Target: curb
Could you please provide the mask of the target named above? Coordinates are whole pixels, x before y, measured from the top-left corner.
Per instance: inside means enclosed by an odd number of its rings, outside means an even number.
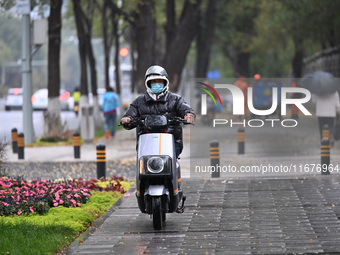
[[[116,203],[111,206],[105,213],[95,220],[89,228],[88,228],[82,233],[64,250],[59,254],[65,255],[69,255],[71,254],[78,249],[81,244],[88,238],[104,223],[106,219],[110,217],[110,216],[115,210],[119,208],[119,206],[129,197],[125,197],[124,195],[129,194],[133,194],[136,187],[135,183],[130,188],[122,197],[118,199]]]

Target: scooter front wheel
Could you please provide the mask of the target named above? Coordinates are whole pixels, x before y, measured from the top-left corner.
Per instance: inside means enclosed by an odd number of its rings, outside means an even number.
[[[161,230],[162,228],[162,222],[163,224],[162,216],[161,199],[160,197],[152,197],[152,205],[153,223],[153,228],[156,230]]]

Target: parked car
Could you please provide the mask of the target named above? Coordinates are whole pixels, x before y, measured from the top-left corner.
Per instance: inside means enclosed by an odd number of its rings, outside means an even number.
[[[39,90],[35,92],[31,98],[33,109],[34,110],[47,110],[48,104],[48,89],[39,89]],[[61,89],[59,98],[61,105],[61,110],[69,110],[68,103],[68,99],[70,96],[70,92],[66,91],[63,89]]]
[[[8,93],[5,99],[5,110],[8,111],[12,109],[22,109],[23,101],[23,89],[21,88],[10,88],[8,91]]]

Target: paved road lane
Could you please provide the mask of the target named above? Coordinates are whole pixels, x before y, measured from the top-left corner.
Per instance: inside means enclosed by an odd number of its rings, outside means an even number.
[[[11,136],[11,131],[13,128],[17,128],[18,132],[23,132],[23,111],[0,111],[0,118],[1,122],[0,129],[0,139],[4,139],[10,142]],[[74,130],[78,129],[79,123],[78,119],[72,111],[62,111],[61,116],[62,122],[65,123],[65,130]],[[43,111],[33,111],[33,123],[34,127],[35,137],[39,137],[43,135],[44,122],[43,115]]]

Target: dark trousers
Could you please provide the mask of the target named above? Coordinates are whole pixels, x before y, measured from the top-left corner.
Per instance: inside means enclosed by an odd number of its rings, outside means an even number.
[[[328,125],[330,132],[331,135],[335,134],[334,133],[334,125],[335,117],[318,117],[319,126],[320,138],[322,138],[322,132],[324,125]]]
[[[176,157],[177,159],[182,151],[182,148],[180,144],[175,143],[175,147]]]

